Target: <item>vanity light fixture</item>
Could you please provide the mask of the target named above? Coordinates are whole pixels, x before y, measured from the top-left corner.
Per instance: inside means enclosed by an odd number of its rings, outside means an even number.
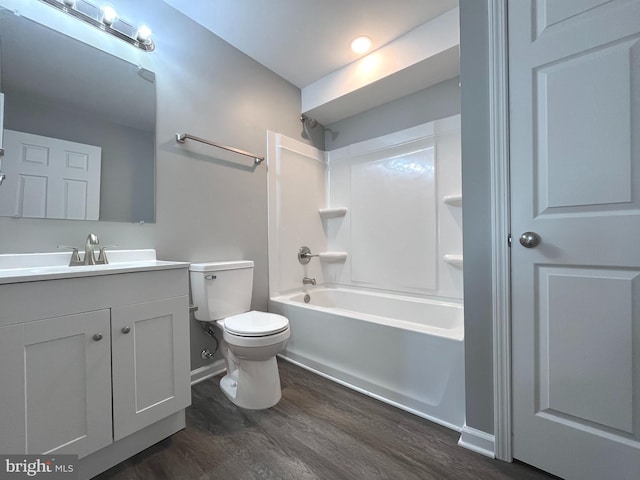
[[[142,26],[136,30],[134,26],[128,24],[120,19],[118,14],[112,6],[106,5],[100,7],[87,0],[39,0],[53,7],[118,38],[127,42],[136,47],[148,52],[152,51],[156,48],[151,37],[151,30],[146,26]]]
[[[363,35],[356,37],[350,42],[350,47],[353,52],[357,54],[363,54],[367,52],[371,48],[372,44],[372,40],[370,37]]]

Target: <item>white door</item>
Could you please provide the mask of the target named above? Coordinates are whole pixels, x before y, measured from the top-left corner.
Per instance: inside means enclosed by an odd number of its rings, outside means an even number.
[[[100,147],[36,135],[6,129],[4,133],[5,156],[0,161],[0,169],[7,176],[0,192],[0,215],[17,217],[98,220],[99,212],[101,155]]]
[[[640,479],[640,0],[521,0],[509,2],[510,123],[512,200],[513,408],[513,457],[567,479]],[[542,239],[536,248],[521,246],[518,237],[529,230]]]
[[[7,326],[0,328],[0,376],[3,380],[0,390],[0,451],[15,454],[75,454],[83,457],[112,443],[111,382],[111,365],[109,309],[96,311]]]
[[[118,440],[187,407],[191,403],[190,386],[188,296],[182,296],[158,301],[112,308],[111,312],[112,346],[114,439]]]

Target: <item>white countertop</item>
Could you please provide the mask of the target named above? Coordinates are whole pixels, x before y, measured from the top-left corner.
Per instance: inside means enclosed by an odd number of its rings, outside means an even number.
[[[71,255],[71,252],[60,252],[25,254],[0,254],[0,284],[16,283],[82,277],[160,270],[185,268],[189,267],[189,262],[165,261],[157,260],[155,249],[143,249],[139,250],[107,250],[108,265],[90,265],[68,266]]]

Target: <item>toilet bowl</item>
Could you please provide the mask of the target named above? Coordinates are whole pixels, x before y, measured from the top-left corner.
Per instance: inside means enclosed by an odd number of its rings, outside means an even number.
[[[194,314],[197,320],[214,324],[223,335],[220,344],[227,368],[227,373],[220,381],[221,390],[237,406],[249,409],[263,409],[273,407],[281,399],[281,389],[276,356],[284,347],[290,335],[289,323],[287,318],[281,315],[249,310],[251,299],[253,272],[253,261],[236,261],[234,262],[215,262],[190,264],[190,273],[192,301],[198,308]]]

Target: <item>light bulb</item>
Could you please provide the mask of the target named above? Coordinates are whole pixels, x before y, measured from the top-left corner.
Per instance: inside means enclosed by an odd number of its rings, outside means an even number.
[[[140,42],[146,45],[148,45],[151,41],[151,36],[152,32],[150,28],[145,25],[143,25],[138,28],[136,35],[136,39]]]
[[[351,41],[350,46],[352,51],[357,54],[361,54],[366,53],[370,49],[372,44],[372,40],[370,37],[362,35],[355,38]]]
[[[102,22],[108,26],[112,26],[119,18],[119,17],[115,9],[108,5],[102,6]]]

